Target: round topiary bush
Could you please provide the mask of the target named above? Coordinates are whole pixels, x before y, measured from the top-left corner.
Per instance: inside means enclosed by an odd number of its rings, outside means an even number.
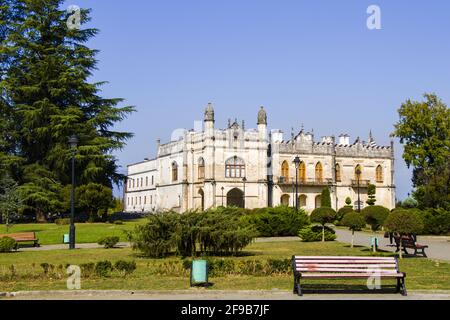
[[[339,209],[336,215],[336,220],[338,225],[342,225],[342,220],[347,213],[355,212],[354,211],[352,207],[345,206],[345,207]]]
[[[381,226],[383,226],[384,222],[389,215],[390,214],[390,210],[382,206],[368,206],[361,211],[367,224],[369,224],[374,232],[380,229]]]
[[[353,249],[354,245],[354,232],[357,231],[361,230],[366,224],[364,217],[359,213],[353,211],[346,213],[341,222],[342,225],[348,227],[352,232],[352,237],[351,246]]]
[[[114,248],[117,244],[119,242],[120,238],[116,236],[107,236],[109,237],[105,237],[99,240],[98,243],[99,245],[103,245],[105,249],[107,249]]]
[[[17,242],[13,239],[9,237],[2,237],[4,238],[0,238],[0,252],[3,253],[12,252],[12,251],[17,249]]]
[[[327,207],[322,207],[314,210],[311,214],[310,219],[312,223],[316,223],[321,225],[322,227],[322,241],[324,242],[326,241],[325,236],[325,225],[334,222],[334,221],[336,217],[336,212],[334,209]]]

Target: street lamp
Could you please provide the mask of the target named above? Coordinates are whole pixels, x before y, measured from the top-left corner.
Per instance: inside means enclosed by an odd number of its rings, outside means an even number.
[[[358,200],[358,210],[359,214],[361,212],[361,208],[360,193],[360,177],[361,173],[362,173],[360,168],[358,166],[355,172],[357,176],[357,184]]]
[[[74,221],[75,209],[75,160],[76,150],[78,143],[78,139],[76,135],[72,135],[68,140],[71,151],[72,157],[71,161],[72,165],[72,177],[71,200],[71,213],[70,220],[69,243],[69,249],[71,250],[75,249],[75,225]]]
[[[224,189],[226,188],[222,187],[221,189],[222,193],[222,207],[224,207]]]
[[[247,179],[245,176],[242,181],[243,181],[243,188],[244,192],[243,203],[244,210],[246,207],[246,185]]]
[[[301,161],[299,157],[300,156],[296,156],[293,162],[295,165],[296,170],[296,174],[295,187],[296,185],[295,202],[296,211],[297,213],[299,209],[298,196],[298,174],[299,168]]]

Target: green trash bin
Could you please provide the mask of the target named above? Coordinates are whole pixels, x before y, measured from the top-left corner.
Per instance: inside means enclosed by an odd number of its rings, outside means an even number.
[[[64,234],[63,237],[63,243],[65,244],[69,244],[70,242],[70,235],[68,234]]]
[[[190,283],[192,287],[196,285],[207,285],[208,283],[208,277],[209,269],[208,262],[205,260],[194,260],[192,261],[191,270]]]

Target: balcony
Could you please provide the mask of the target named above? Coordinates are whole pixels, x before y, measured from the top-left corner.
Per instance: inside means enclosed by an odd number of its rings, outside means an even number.
[[[333,183],[332,179],[298,179],[298,182],[299,186],[320,186],[322,187],[332,185]],[[285,179],[285,177],[279,177],[278,180],[278,185],[290,186],[295,185],[296,181],[295,177],[290,179]]]
[[[359,187],[361,188],[367,188],[370,183],[370,180],[359,180]],[[358,186],[358,180],[354,179],[351,182],[351,186],[355,188],[357,188]]]

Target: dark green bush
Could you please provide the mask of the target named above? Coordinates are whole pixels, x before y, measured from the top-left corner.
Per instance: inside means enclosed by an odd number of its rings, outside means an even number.
[[[422,234],[439,235],[450,235],[450,211],[443,209],[427,209],[425,210],[411,209],[417,212],[421,216],[424,223],[424,227],[422,233]]]
[[[13,239],[9,237],[2,237],[4,238],[0,238],[0,252],[3,253],[12,252],[12,251],[17,249],[18,245],[16,241]]]
[[[354,212],[353,208],[351,207],[346,206],[339,209],[336,215],[336,219],[335,224],[340,226],[343,218],[347,213]]]
[[[300,230],[298,235],[302,240],[304,242],[317,242],[322,241],[322,227],[320,226],[309,226]],[[335,232],[332,228],[326,227],[325,228],[325,241],[332,241],[336,240],[336,237]]]
[[[242,219],[250,224],[254,225],[260,237],[297,236],[298,230],[309,224],[309,219],[305,211],[302,208],[297,214],[296,209],[285,206],[281,206],[273,208],[267,208],[255,210],[251,213],[245,215]]]
[[[104,246],[104,248],[108,249],[110,248],[114,248],[117,244],[119,242],[120,238],[116,236],[110,236],[102,238],[98,242],[98,244]]]
[[[136,262],[134,261],[128,261],[120,260],[116,262],[114,266],[115,269],[120,272],[124,275],[128,275],[132,273],[136,270]]]
[[[110,261],[106,260],[104,261],[100,261],[96,263],[95,268],[95,272],[98,276],[103,277],[107,277],[113,269],[112,263]]]
[[[390,214],[390,210],[382,206],[377,206],[373,205],[375,206],[369,206],[365,208],[361,211],[367,223],[367,224],[371,225],[372,231],[376,231],[380,229],[380,228],[384,223],[384,222],[389,215]]]
[[[115,220],[113,223],[116,225],[122,225],[125,223],[123,221],[119,220]]]

